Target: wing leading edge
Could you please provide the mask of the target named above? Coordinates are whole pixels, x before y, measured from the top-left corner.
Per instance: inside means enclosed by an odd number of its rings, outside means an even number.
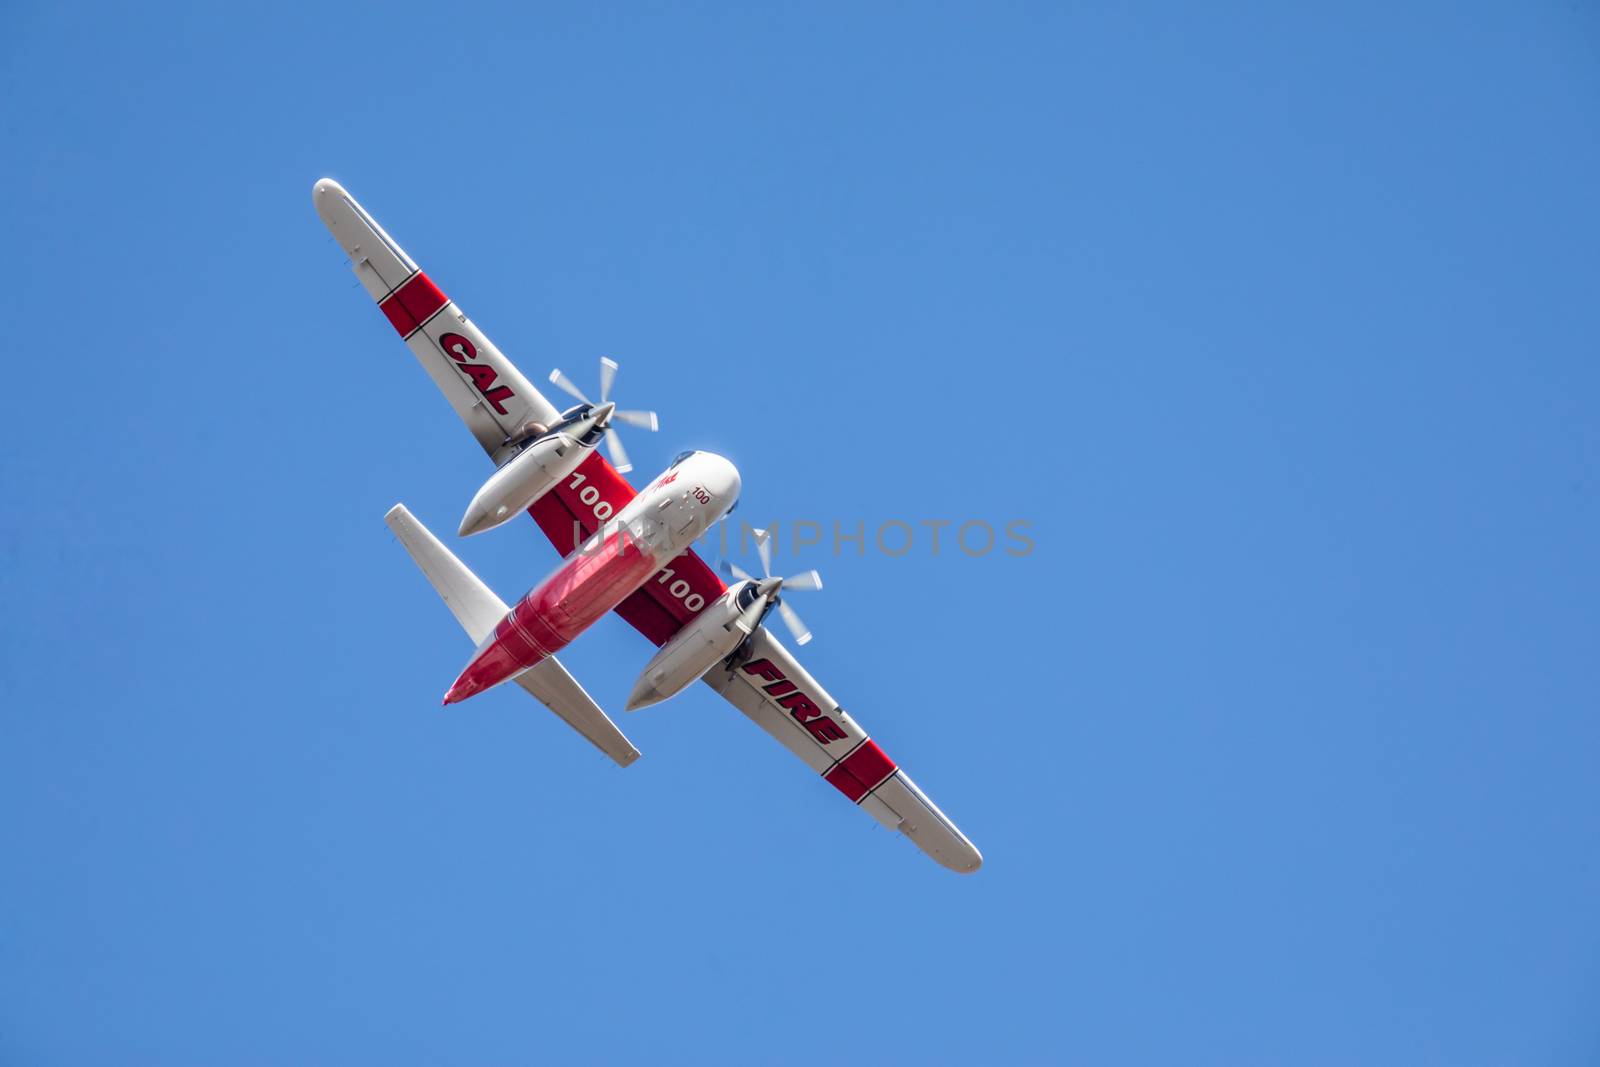
[[[487,453],[500,462],[507,440],[528,420],[549,422],[560,413],[418,267],[342,186],[326,178],[313,187],[318,214],[344,249],[358,278]],[[737,665],[713,668],[703,680],[880,824],[899,831],[941,865],[966,874],[982,865],[981,853],[767,630],[760,628]],[[597,452],[568,479],[536,502],[528,511],[558,551],[567,555],[608,516],[619,511],[638,492]],[[655,645],[662,645],[727,587],[692,549],[673,561],[616,609],[620,616]],[[606,752],[625,765],[638,754],[618,731],[617,737],[633,754]],[[587,702],[587,695],[568,674],[567,680]]]

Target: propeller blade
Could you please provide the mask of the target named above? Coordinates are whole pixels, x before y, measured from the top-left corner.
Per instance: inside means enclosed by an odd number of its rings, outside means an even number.
[[[660,429],[656,413],[652,411],[619,410],[613,413],[613,420],[642,429],[654,432]]]
[[[605,443],[613,466],[619,474],[626,473],[632,469],[632,465],[622,444],[614,430],[606,434]]]
[[[754,533],[756,538],[756,546],[763,568],[763,577],[771,577],[771,554],[770,531],[756,529]]]
[[[753,576],[731,561],[724,560],[721,565],[725,575],[738,580],[753,580]]]
[[[554,369],[551,374],[549,380],[562,390],[581,402],[586,404],[591,403],[580,389],[558,369]]]
[[[816,591],[822,589],[822,580],[818,571],[812,570],[783,579],[783,590]]]
[[[609,397],[618,369],[618,364],[609,358],[601,357],[600,362],[600,402],[605,403]]]
[[[798,645],[804,645],[811,640],[812,635],[798,615],[788,604],[780,599],[777,605],[778,610],[790,632]]]

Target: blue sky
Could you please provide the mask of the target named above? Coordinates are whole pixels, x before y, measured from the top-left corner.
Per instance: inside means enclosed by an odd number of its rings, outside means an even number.
[[[831,5],[104,7],[11,5],[0,53],[0,293],[15,342],[1,409],[0,851],[0,1060],[10,1063],[920,1062],[1582,1064],[1600,1057],[1597,470],[1600,19],[1592,5]],[[828,589],[797,603],[818,635],[805,662],[986,853],[980,874],[956,878],[862,815],[708,691],[624,718],[645,758],[621,772],[515,690],[437,707],[469,648],[380,519],[397,499],[447,533],[487,472],[485,459],[359,289],[310,207],[312,181],[341,179],[531,377],[558,366],[587,383],[601,354],[622,363],[621,398],[662,412],[663,433],[627,439],[642,472],[689,446],[721,450],[744,472],[743,519],[1030,521],[1031,555],[808,555]],[[651,648],[612,618],[563,656],[604,706],[618,710]],[[530,521],[461,544],[462,557],[510,597],[555,563]]]

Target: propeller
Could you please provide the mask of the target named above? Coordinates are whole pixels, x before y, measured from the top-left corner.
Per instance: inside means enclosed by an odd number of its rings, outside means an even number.
[[[604,418],[607,425],[606,445],[612,464],[619,473],[626,473],[632,469],[632,464],[615,430],[609,423],[617,422],[654,432],[660,427],[654,411],[613,410]],[[558,369],[552,371],[549,380],[559,388],[582,403],[600,407],[606,407],[618,370],[618,363],[603,356],[600,360],[600,401],[596,406],[576,384]]]
[[[736,579],[758,582],[758,594],[775,606],[797,644],[803,646],[811,640],[812,634],[792,607],[776,596],[781,589],[797,591],[819,591],[823,587],[819,571],[811,570],[785,578],[774,578],[771,573],[771,540],[769,531],[756,529],[755,534],[757,551],[762,565],[763,577],[758,579],[731,561],[723,561],[724,573]]]

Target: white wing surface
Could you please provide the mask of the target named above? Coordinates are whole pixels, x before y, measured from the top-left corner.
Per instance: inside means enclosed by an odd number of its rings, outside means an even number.
[[[975,872],[982,864],[982,855],[973,844],[857,724],[768,630],[761,626],[752,636],[747,656],[731,667],[715,667],[703,680],[853,802],[870,813],[882,826],[902,832],[939,864],[961,873]]]
[[[318,215],[350,258],[354,273],[483,447],[498,460],[502,447],[530,420],[550,424],[560,413],[450,300],[337,182],[325,178],[314,185],[313,196]]]

